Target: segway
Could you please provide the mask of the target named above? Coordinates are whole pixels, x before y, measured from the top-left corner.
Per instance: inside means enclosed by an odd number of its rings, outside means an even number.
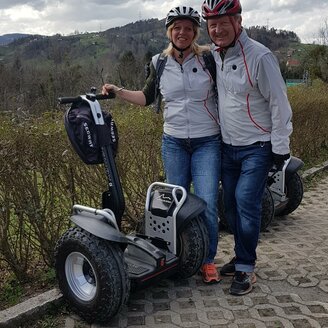
[[[144,234],[133,233],[124,235],[120,227],[125,205],[123,192],[115,162],[115,151],[118,137],[115,123],[109,114],[102,111],[98,100],[114,98],[114,93],[107,96],[96,94],[94,87],[89,94],[79,96],[59,98],[59,104],[71,104],[65,115],[65,126],[70,140],[75,150],[86,164],[103,164],[108,182],[109,189],[102,194],[102,208],[98,209],[77,204],[73,206],[71,220],[74,225],[61,236],[55,247],[55,269],[60,289],[64,297],[75,312],[89,323],[94,322],[102,323],[110,321],[121,309],[128,299],[131,289],[143,287],[156,280],[171,276],[187,278],[198,272],[208,253],[208,233],[205,225],[200,216],[206,207],[206,203],[180,186],[159,182],[152,183],[146,193],[144,224]]]

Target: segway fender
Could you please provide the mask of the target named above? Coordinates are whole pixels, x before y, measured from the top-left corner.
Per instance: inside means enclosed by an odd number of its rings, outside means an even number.
[[[286,169],[286,177],[287,181],[288,181],[290,177],[304,166],[304,162],[300,159],[296,157],[292,156],[290,161],[289,161],[288,165]]]
[[[183,228],[191,219],[197,217],[205,210],[206,206],[206,202],[200,198],[193,194],[189,193],[186,199],[186,200],[177,214],[176,221],[177,230],[179,233],[179,230]]]
[[[128,244],[128,239],[119,231],[107,222],[101,220],[94,215],[90,213],[86,214],[88,215],[82,214],[76,214],[71,216],[71,221],[80,227],[94,235],[100,238],[114,242]]]

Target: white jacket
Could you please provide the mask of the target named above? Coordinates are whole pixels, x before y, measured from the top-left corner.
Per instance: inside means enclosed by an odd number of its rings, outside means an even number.
[[[219,115],[222,137],[224,143],[236,146],[243,146],[252,144],[259,141],[272,141],[272,151],[277,154],[286,154],[290,152],[289,145],[289,137],[292,131],[292,111],[287,96],[286,87],[281,74],[278,62],[270,50],[261,44],[249,38],[244,29],[234,46],[227,50],[223,62],[217,49],[212,49],[217,65],[217,76],[218,98]]]
[[[205,69],[205,65],[202,56],[197,56],[192,53],[186,59],[181,66],[172,56],[168,56],[166,64],[160,79],[160,92],[162,93],[164,102],[164,132],[167,134],[177,138],[196,138],[210,136],[219,134],[220,130],[218,119],[216,100],[216,96],[214,88],[214,82],[209,72]],[[159,54],[152,57],[152,62],[155,68]]]

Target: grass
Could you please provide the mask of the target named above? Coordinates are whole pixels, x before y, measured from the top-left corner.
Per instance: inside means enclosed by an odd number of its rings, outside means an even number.
[[[58,307],[51,307],[46,314],[42,316],[36,320],[32,321],[29,321],[23,324],[16,328],[59,328],[66,327],[67,316],[70,312],[67,309],[65,304]],[[81,324],[75,324],[74,327],[77,328],[91,327],[85,323]]]
[[[0,295],[0,308],[4,308],[12,306],[18,303],[19,303],[22,298],[24,291],[23,292],[23,287],[18,283],[16,279],[12,277],[5,282],[1,289],[2,291]]]
[[[4,282],[0,283],[0,309],[5,309],[15,305],[24,301],[43,292],[47,291],[55,286],[56,284],[55,272],[53,268],[39,268],[39,272],[36,278],[32,281],[28,281],[24,283],[19,282],[14,276],[10,276],[7,273],[7,277],[1,276],[4,278]],[[5,275],[5,273],[0,271],[0,273]]]

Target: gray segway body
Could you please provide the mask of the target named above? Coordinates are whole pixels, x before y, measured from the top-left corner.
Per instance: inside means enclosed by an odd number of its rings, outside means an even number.
[[[134,281],[135,285],[144,285],[158,276],[162,277],[174,274],[178,268],[177,239],[180,230],[193,218],[198,217],[200,213],[204,211],[206,203],[198,197],[192,194],[188,194],[185,189],[179,186],[159,182],[155,182],[148,187],[145,209],[145,235],[135,234],[125,235],[121,232],[117,223],[113,212],[109,209],[97,209],[80,205],[74,205],[71,220],[78,226],[98,237],[115,243],[119,243],[124,251],[124,259],[128,266],[130,279]]]

